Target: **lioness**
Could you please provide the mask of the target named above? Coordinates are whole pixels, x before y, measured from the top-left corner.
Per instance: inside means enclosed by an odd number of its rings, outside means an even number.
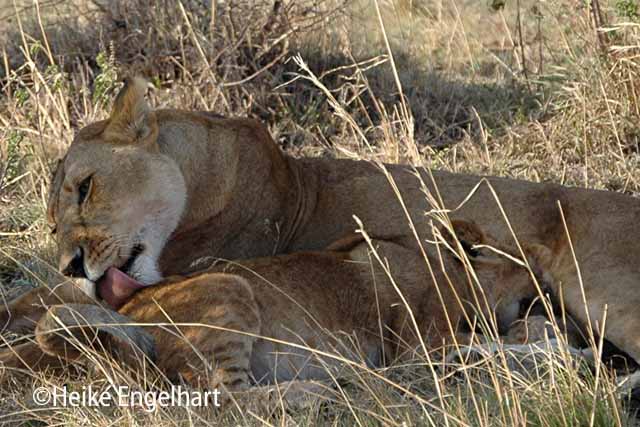
[[[13,329],[29,315],[37,323],[36,340],[0,352],[0,363],[6,367],[40,368],[57,364],[56,356],[74,360],[82,354],[64,336],[70,333],[81,340],[101,339],[106,348],[122,349],[122,345],[132,345],[155,357],[158,368],[171,379],[181,378],[194,385],[217,387],[222,385],[231,391],[244,389],[251,382],[281,382],[296,379],[328,379],[327,366],[336,366],[340,356],[376,366],[415,350],[422,352],[450,343],[455,336],[462,345],[468,343],[466,325],[471,325],[479,307],[487,319],[495,319],[499,329],[505,331],[518,314],[521,293],[534,286],[530,271],[521,263],[478,245],[488,244],[510,254],[513,250],[499,246],[471,223],[456,220],[453,224],[467,258],[442,245],[430,245],[425,249],[429,264],[412,250],[389,241],[374,241],[376,256],[390,260],[387,270],[374,260],[366,242],[350,239],[334,244],[331,250],[261,258],[212,267],[209,271],[183,277],[170,278],[154,286],[144,287],[131,296],[124,296],[117,314],[98,310],[82,292],[75,292],[70,283],[52,292],[45,288],[38,288],[13,303],[12,314],[0,312],[0,320]],[[538,282],[544,285],[549,278],[543,273],[550,261],[550,250],[538,244],[524,247],[528,262]],[[107,328],[109,324],[132,322],[156,324],[149,329],[153,341],[138,327]],[[73,329],[83,322],[102,324],[98,335]],[[50,304],[64,302],[68,305],[54,305],[45,315],[41,301]],[[352,335],[354,346],[336,338],[344,334]],[[110,283],[102,281],[99,290],[102,294]],[[61,327],[59,322],[72,329],[51,333]],[[172,322],[178,325],[162,328],[156,325]],[[478,281],[470,280],[469,271],[475,271]],[[441,299],[449,301],[449,305],[443,306]]]
[[[550,269],[556,293],[565,302],[571,315],[584,327],[594,326],[608,305],[606,338],[638,361],[640,357],[640,317],[635,310],[640,304],[640,292],[634,292],[640,282],[639,244],[637,218],[640,213],[640,200],[616,193],[525,182],[511,179],[489,178],[482,184],[481,177],[437,171],[415,171],[403,165],[385,165],[386,172],[370,162],[317,158],[296,159],[282,153],[261,124],[252,120],[219,118],[207,113],[172,110],[151,110],[145,100],[146,83],[139,79],[130,80],[118,95],[109,118],[81,128],[58,168],[49,191],[48,218],[58,238],[60,271],[70,276],[86,277],[91,283],[89,293],[97,282],[153,284],[165,277],[201,269],[206,258],[240,259],[320,249],[354,231],[356,215],[372,236],[401,236],[395,242],[418,252],[429,230],[431,218],[424,214],[434,208],[425,192],[442,208],[455,210],[455,217],[471,219],[500,241],[513,242],[512,230],[521,240],[550,247],[553,261]],[[503,205],[495,203],[493,190]],[[510,219],[509,228],[502,213]],[[583,303],[582,288],[588,304]]]

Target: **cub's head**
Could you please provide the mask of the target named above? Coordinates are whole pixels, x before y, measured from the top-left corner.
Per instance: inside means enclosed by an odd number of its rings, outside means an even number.
[[[184,209],[186,193],[183,175],[175,162],[160,152],[157,145],[158,127],[154,113],[149,108],[145,99],[147,84],[143,79],[130,79],[116,98],[110,117],[106,120],[94,123],[80,130],[65,156],[59,163],[51,185],[48,204],[48,220],[57,240],[60,271],[67,276],[87,278],[93,286],[102,282],[115,286],[152,284],[162,279],[158,267],[158,258],[168,238],[177,226]]]
[[[538,296],[538,292],[533,279],[532,273],[541,289],[550,288],[552,281],[550,272],[552,265],[552,254],[550,249],[543,245],[537,244],[523,244],[523,250],[530,268],[530,273],[517,250],[500,244],[494,239],[486,235],[475,223],[457,220],[452,222],[456,236],[476,275],[489,307],[484,303],[482,293],[477,293],[483,313],[488,314],[489,309],[495,313],[499,331],[504,334],[519,315],[521,302]],[[450,237],[445,239],[454,247],[449,231],[443,230],[443,235]]]

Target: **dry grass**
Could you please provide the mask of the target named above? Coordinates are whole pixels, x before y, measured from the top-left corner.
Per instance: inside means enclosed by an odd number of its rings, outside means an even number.
[[[121,74],[137,70],[155,83],[154,105],[210,110],[231,116],[254,116],[266,122],[281,147],[294,155],[347,157],[407,163],[456,171],[497,175],[633,193],[639,192],[640,124],[640,25],[633,1],[600,1],[606,27],[596,32],[588,4],[573,0],[509,0],[503,10],[492,11],[487,3],[470,0],[365,0],[343,4],[338,0],[277,2],[264,0],[156,2],[156,8],[140,0],[110,2],[85,0],[28,2],[0,0],[1,83],[0,108],[0,291],[7,300],[29,287],[56,280],[53,248],[44,217],[46,191],[53,161],[70,144],[74,130],[104,116]],[[503,355],[476,369],[464,369],[449,380],[422,355],[412,363],[375,371],[354,365],[343,371],[332,402],[291,413],[278,408],[270,415],[231,410],[225,413],[178,408],[150,413],[129,409],[101,410],[82,408],[52,411],[35,409],[29,398],[31,388],[44,384],[133,384],[156,387],[150,378],[133,378],[121,372],[87,372],[29,376],[0,390],[0,424],[10,420],[19,423],[199,425],[205,423],[290,425],[606,426],[630,424],[617,398],[614,379],[604,369],[595,376],[561,354],[547,356],[535,377],[519,375],[507,368]],[[116,369],[112,363],[99,363],[106,370]]]

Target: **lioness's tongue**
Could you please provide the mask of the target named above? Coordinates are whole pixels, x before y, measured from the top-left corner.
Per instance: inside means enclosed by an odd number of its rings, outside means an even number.
[[[144,285],[130,277],[116,268],[112,267],[107,270],[107,271],[102,279],[97,284],[98,295],[110,306],[114,309],[118,309],[138,290],[144,287]]]

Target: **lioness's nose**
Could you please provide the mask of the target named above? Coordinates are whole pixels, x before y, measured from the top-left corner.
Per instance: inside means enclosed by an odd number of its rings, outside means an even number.
[[[80,246],[80,248],[76,249],[74,256],[70,261],[65,268],[61,271],[63,275],[70,277],[86,278],[86,273],[84,268],[83,257],[83,250]]]

